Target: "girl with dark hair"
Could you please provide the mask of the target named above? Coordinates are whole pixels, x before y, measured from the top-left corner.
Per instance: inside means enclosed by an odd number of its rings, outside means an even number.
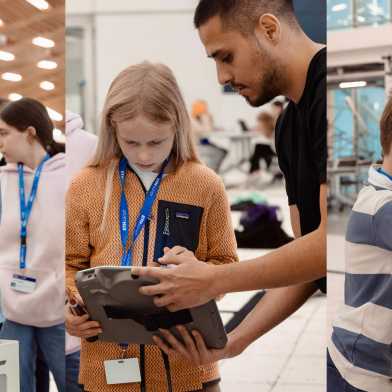
[[[0,338],[19,340],[21,392],[35,392],[35,373],[37,350],[41,351],[45,362],[53,374],[59,392],[65,392],[64,327],[64,212],[64,199],[66,183],[66,168],[64,146],[53,140],[53,124],[45,107],[38,101],[28,98],[24,98],[18,101],[9,103],[0,112],[0,153],[5,157],[7,164],[0,169],[0,177],[2,213],[0,217],[0,288],[2,295],[2,308],[5,318]]]

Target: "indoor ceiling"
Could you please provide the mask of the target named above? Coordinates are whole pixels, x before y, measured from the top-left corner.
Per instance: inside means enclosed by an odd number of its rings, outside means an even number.
[[[13,94],[17,94],[38,99],[48,107],[63,116],[64,112],[64,43],[64,0],[0,0],[0,97],[12,99],[16,99]],[[46,48],[33,44],[32,40],[37,37],[41,37],[54,41],[54,47]],[[56,69],[41,69],[36,64],[43,60],[53,61],[58,64]],[[6,72],[21,75],[21,81],[11,81],[2,79]],[[48,8],[41,10],[29,3],[43,4],[47,3]],[[46,81],[47,87],[53,89],[49,90],[42,89],[40,84]],[[3,56],[9,57],[9,61],[1,60]],[[62,126],[57,121],[56,126]]]

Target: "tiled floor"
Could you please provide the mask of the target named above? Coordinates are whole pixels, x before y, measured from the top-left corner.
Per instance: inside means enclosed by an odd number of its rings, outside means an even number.
[[[327,317],[328,333],[331,334],[331,324],[344,300],[344,277],[345,261],[344,257],[345,241],[345,232],[348,219],[349,213],[348,211],[341,215],[329,214],[328,221],[327,251],[328,259],[328,296]]]
[[[221,361],[222,392],[237,392],[241,390],[248,392],[325,392],[326,312],[326,296],[317,296],[313,297],[300,309],[287,320],[251,345],[239,356],[232,359]],[[281,206],[282,214],[284,221],[283,228],[291,234],[289,211],[283,186],[277,186],[260,192],[268,199],[269,203]],[[235,311],[239,309],[253,296],[254,292],[228,294],[218,305],[225,312],[222,316],[225,322],[230,318],[228,311]],[[265,253],[267,251],[239,249],[240,260],[256,257]],[[229,195],[231,200],[250,192],[250,190],[230,190]],[[233,214],[233,224],[238,225],[238,214]]]
[[[270,392],[287,391],[309,391],[316,392],[325,390],[325,297],[312,297],[300,310],[279,326],[252,344],[246,351],[236,358],[221,361],[222,391],[229,392],[239,391],[241,387],[246,387],[246,391]]]

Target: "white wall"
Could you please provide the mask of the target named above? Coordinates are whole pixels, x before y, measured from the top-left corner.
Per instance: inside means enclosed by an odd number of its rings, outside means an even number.
[[[67,0],[66,5],[66,12],[69,14],[82,14],[93,13],[95,14],[104,12],[108,13],[119,12],[123,12],[154,11],[186,10],[194,9],[199,1],[197,0],[121,0],[110,0],[112,1],[104,0]]]
[[[329,31],[327,36],[328,48],[328,66],[340,66],[365,63],[382,62],[382,56],[392,53],[392,24],[389,23],[384,25],[355,28],[347,30],[335,31]]]
[[[176,76],[185,98],[188,108],[195,99],[205,99],[208,103],[215,120],[216,125],[231,129],[236,128],[238,118],[245,119],[250,126],[254,124],[256,115],[260,109],[251,108],[242,97],[235,95],[222,94],[222,88],[217,81],[214,61],[207,58],[203,47],[193,26],[193,14],[196,1],[192,0],[151,1],[126,1],[122,0],[100,1],[90,1],[90,7],[82,6],[78,0],[67,0],[67,11],[69,15],[92,14],[95,22],[95,62],[97,110],[101,110],[109,84],[119,71],[131,64],[147,60],[165,63],[171,68]]]

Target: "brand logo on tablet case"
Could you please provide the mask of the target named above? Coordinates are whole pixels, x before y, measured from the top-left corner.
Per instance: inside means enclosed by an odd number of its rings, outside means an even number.
[[[169,208],[166,208],[165,211],[165,222],[163,234],[164,235],[170,236],[170,212]]]

